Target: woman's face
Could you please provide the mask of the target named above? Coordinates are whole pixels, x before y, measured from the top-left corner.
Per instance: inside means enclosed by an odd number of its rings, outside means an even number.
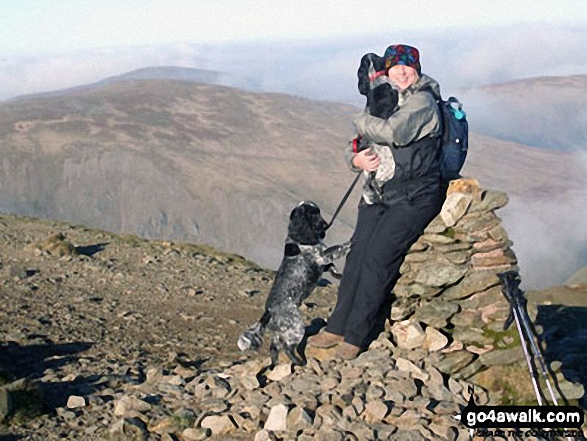
[[[403,91],[411,85],[416,82],[419,76],[415,68],[403,65],[395,65],[389,69],[388,74],[389,78],[396,84],[399,89]]]

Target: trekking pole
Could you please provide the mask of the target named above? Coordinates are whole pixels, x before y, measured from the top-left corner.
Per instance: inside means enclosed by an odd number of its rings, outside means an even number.
[[[544,379],[554,404],[559,405],[549,379],[549,375],[540,349],[536,343],[535,338],[536,337],[529,324],[529,318],[526,307],[527,301],[519,287],[520,281],[518,273],[514,271],[510,271],[503,273],[497,274],[503,286],[504,295],[512,307],[512,311],[504,324],[504,330],[511,324],[512,318],[512,313],[517,325],[521,340],[523,341],[523,335],[520,322],[524,329],[531,347],[533,358],[537,359]],[[530,368],[535,388],[537,388],[534,371]],[[526,351],[525,343],[523,343],[525,353],[530,367],[529,358]],[[537,391],[537,398],[540,405],[542,404]]]
[[[504,324],[504,330],[507,330],[513,321],[515,321],[525,357],[531,376],[533,386],[539,405],[543,405],[539,387],[536,379],[536,375],[533,368],[531,358],[528,352],[526,340],[520,321],[516,305],[517,301],[513,296],[510,290],[511,287],[509,273],[514,273],[512,272],[501,273],[497,275],[502,285],[502,291],[511,308],[510,313]]]

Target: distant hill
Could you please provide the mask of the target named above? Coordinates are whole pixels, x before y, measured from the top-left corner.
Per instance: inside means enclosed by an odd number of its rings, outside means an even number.
[[[148,67],[109,77],[94,83],[48,92],[18,97],[14,99],[56,96],[78,92],[102,87],[116,82],[138,80],[170,80],[222,85],[232,86],[251,91],[259,91],[261,86],[257,80],[243,76],[238,76],[223,72],[201,69],[172,66],[157,66],[153,67]]]
[[[587,74],[561,77],[542,77],[523,79],[500,84],[490,85],[468,91],[461,97],[466,104],[472,128],[478,132],[505,140],[517,142],[538,147],[561,150],[587,150]]]
[[[171,238],[204,243],[240,254],[263,265],[275,267],[280,260],[289,210],[303,198],[316,201],[329,219],[354,177],[342,161],[342,150],[352,133],[351,117],[359,110],[354,107],[278,94],[254,93],[223,86],[171,80],[128,79],[59,95],[23,98],[0,105],[0,211],[73,221],[115,232],[132,232],[147,238]],[[465,174],[479,177],[483,186],[504,189],[511,195],[526,198],[557,197],[587,186],[587,177],[571,155],[551,152],[472,133]],[[328,235],[330,244],[348,239],[354,226],[359,191],[358,187]]]

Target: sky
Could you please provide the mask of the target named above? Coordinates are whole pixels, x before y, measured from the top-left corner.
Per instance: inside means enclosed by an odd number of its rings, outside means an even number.
[[[390,43],[406,43],[420,47],[424,71],[430,73],[449,88],[468,87],[530,76],[587,73],[587,9],[583,0],[568,1],[520,0],[412,0],[408,1],[300,0],[296,1],[256,0],[165,0],[0,0],[0,101],[20,95],[61,89],[86,84],[143,67],[165,65],[219,70],[235,76],[253,78],[263,90],[290,93],[313,98],[347,102],[357,99],[354,74],[361,56],[367,52],[382,53]]]
[[[289,1],[261,0],[163,0],[1,0],[0,5],[0,53],[5,56],[56,54],[82,50],[133,45],[156,45],[182,43],[195,43],[289,40],[343,37],[385,32],[395,29],[416,30],[457,27],[501,26],[517,24],[540,23],[574,25],[587,23],[587,10],[584,1],[504,0],[415,0],[405,1],[303,0]]]

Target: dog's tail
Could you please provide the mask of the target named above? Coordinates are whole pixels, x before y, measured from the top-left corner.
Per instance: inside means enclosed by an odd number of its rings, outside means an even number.
[[[269,321],[271,316],[268,310],[266,310],[259,322],[257,322],[244,331],[239,337],[237,344],[241,351],[252,350],[256,350],[260,348],[263,342],[263,335],[266,327]]]

